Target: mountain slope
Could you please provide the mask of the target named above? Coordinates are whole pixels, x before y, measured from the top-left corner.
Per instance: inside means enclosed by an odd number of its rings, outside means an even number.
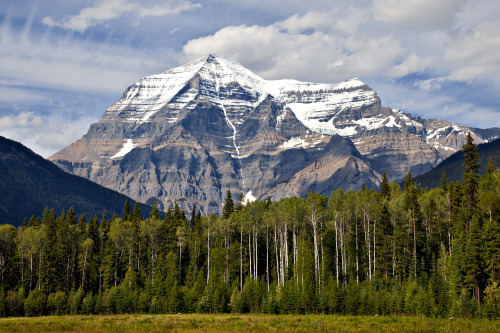
[[[266,81],[240,65],[212,55],[162,73],[145,77],[128,88],[121,99],[107,109],[100,121],[92,125],[84,137],[49,158],[64,170],[84,177],[143,202],[158,201],[164,209],[178,199],[183,209],[190,209],[194,203],[205,213],[219,213],[226,190],[257,198],[278,198],[289,195],[304,195],[309,189],[329,195],[335,188],[358,189],[364,184],[369,187],[378,187],[381,172],[386,172],[390,180],[401,180],[409,170],[415,175],[428,171],[461,147],[469,130],[478,143],[484,142],[482,135],[494,136],[500,129],[477,133],[466,127],[439,120],[416,118],[400,110],[383,107],[375,91],[358,79],[334,84],[311,83],[292,80]]]
[[[219,213],[227,188],[236,194],[243,193],[249,198],[265,198],[269,196],[275,199],[288,195],[293,191],[273,191],[274,187],[287,182],[296,174],[312,168],[317,173],[328,174],[332,177],[311,178],[301,183],[300,193],[318,189],[326,182],[333,182],[345,189],[360,188],[363,182],[370,187],[378,187],[380,176],[349,140],[337,135],[324,135],[310,131],[286,105],[265,90],[266,82],[242,67],[217,57],[210,56],[179,68],[145,78],[130,87],[119,101],[109,108],[98,123],[92,125],[83,138],[49,158],[66,171],[82,176],[144,202],[158,201],[165,208],[177,200],[181,207],[190,210],[194,202],[205,213]],[[343,180],[336,172],[343,168],[349,168],[351,176]],[[333,188],[324,188],[324,193],[330,194]],[[348,163],[348,157],[354,158],[356,163]],[[329,169],[334,162],[335,168]]]
[[[63,209],[68,210],[72,205],[78,214],[84,213],[88,216],[95,213],[100,217],[105,210],[109,214],[122,212],[124,203],[128,197],[103,187],[83,178],[68,174],[56,166],[17,142],[1,137],[0,138],[0,189],[2,196],[0,203],[0,214],[2,218],[1,223],[7,223],[15,225],[20,225],[25,217],[29,219],[32,215],[40,216],[45,207],[54,208],[57,214]],[[146,214],[150,208],[144,205],[140,206],[142,214]]]
[[[414,181],[424,187],[434,188],[441,186],[441,180],[443,172],[445,173],[448,181],[454,182],[458,180],[462,181],[462,177],[464,170],[463,162],[464,160],[463,153],[459,151],[442,162],[432,170],[414,178]],[[494,141],[478,145],[480,169],[481,173],[484,174],[486,170],[490,157],[491,157],[494,167],[496,168],[500,167],[500,139],[493,140]]]

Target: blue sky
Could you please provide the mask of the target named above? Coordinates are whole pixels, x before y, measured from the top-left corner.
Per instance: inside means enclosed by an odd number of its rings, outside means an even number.
[[[84,135],[90,124],[99,120],[106,108],[118,100],[127,87],[144,76],[160,72],[211,53],[237,61],[265,79],[289,78],[315,82],[337,82],[357,77],[375,89],[385,105],[427,118],[439,118],[476,127],[500,126],[500,0],[338,0],[334,1],[272,0],[239,1],[229,0],[86,0],[72,1],[50,0],[4,0],[0,9],[0,135],[19,141],[43,156],[47,157]]]

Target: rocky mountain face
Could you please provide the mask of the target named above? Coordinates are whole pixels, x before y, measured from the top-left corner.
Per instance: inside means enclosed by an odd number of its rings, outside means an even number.
[[[336,188],[359,189],[364,184],[368,187],[377,187],[384,170],[391,180],[400,180],[408,171],[419,174],[429,170],[462,146],[468,128],[442,121],[414,118],[402,111],[383,107],[375,91],[357,79],[337,84],[306,83],[293,80],[266,81],[238,64],[212,55],[166,72],[146,77],[129,87],[120,100],[108,108],[100,121],[92,125],[84,137],[49,158],[63,169],[125,194],[136,200],[149,203],[155,201],[165,208],[177,200],[181,207],[189,210],[195,202],[203,213],[219,213],[227,188],[234,194],[243,193],[246,199],[279,198],[292,195],[305,196],[310,189],[328,195]],[[477,143],[483,142],[486,134],[473,131]],[[490,137],[500,132],[493,129]]]

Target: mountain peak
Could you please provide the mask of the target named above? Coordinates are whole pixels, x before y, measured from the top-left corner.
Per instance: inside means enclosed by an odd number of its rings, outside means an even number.
[[[205,58],[206,62],[209,62],[220,59],[227,60],[213,53],[211,53]]]
[[[357,78],[338,83],[315,83],[292,80],[265,80],[238,63],[212,54],[162,73],[144,77],[129,88],[120,100],[110,107],[99,122],[92,125],[84,137],[50,158],[64,169],[121,192],[143,202],[158,202],[165,208],[177,200],[186,210],[194,203],[205,212],[218,212],[226,190],[252,195],[258,198],[277,198],[284,195],[304,195],[311,189],[327,195],[336,188],[353,189],[360,188],[363,182],[368,186],[377,186],[381,173],[386,171],[390,180],[399,180],[410,171],[415,175],[427,171],[464,142],[464,129],[437,122],[423,121],[401,111],[382,106],[380,99],[374,90]]]

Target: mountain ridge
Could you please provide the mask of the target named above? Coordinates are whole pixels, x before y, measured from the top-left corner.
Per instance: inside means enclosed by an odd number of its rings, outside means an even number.
[[[105,210],[109,215],[114,212],[121,213],[126,199],[133,205],[134,201],[123,195],[81,177],[75,176],[62,171],[58,166],[38,155],[20,143],[0,136],[0,169],[2,176],[0,180],[0,190],[2,197],[0,204],[0,212],[6,224],[20,225],[25,217],[29,219],[32,215],[40,216],[45,207],[52,208],[58,213],[64,209],[67,211],[72,205],[77,214],[85,213],[87,217],[96,214],[102,215]],[[141,204],[140,207],[143,214],[147,214],[151,207]]]
[[[463,163],[464,159],[463,154],[460,150],[440,163],[440,164],[430,171],[416,177],[414,177],[414,182],[418,184],[422,187],[435,188],[441,186],[441,178],[444,171],[448,182],[462,181],[464,169]],[[495,169],[500,167],[500,139],[495,139],[495,140],[478,145],[479,159],[480,167],[479,171],[483,174],[485,173],[490,157]]]
[[[159,201],[164,209],[176,200],[187,202],[182,208],[188,209],[195,203],[206,213],[219,211],[226,190],[260,198],[270,194],[274,199],[321,188],[326,195],[336,188],[359,189],[364,182],[367,187],[378,187],[381,172],[386,171],[390,180],[400,180],[409,171],[420,174],[431,169],[460,146],[469,128],[443,121],[421,120],[400,110],[383,107],[375,91],[358,79],[332,84],[302,82],[294,80],[264,80],[242,66],[212,54],[162,73],[145,77],[129,87],[118,101],[108,108],[99,122],[92,125],[84,137],[48,158],[65,170],[85,177],[144,202]],[[335,149],[327,148],[330,142],[335,142]],[[484,141],[479,135],[473,134],[478,142]],[[324,184],[332,184],[328,191]]]

